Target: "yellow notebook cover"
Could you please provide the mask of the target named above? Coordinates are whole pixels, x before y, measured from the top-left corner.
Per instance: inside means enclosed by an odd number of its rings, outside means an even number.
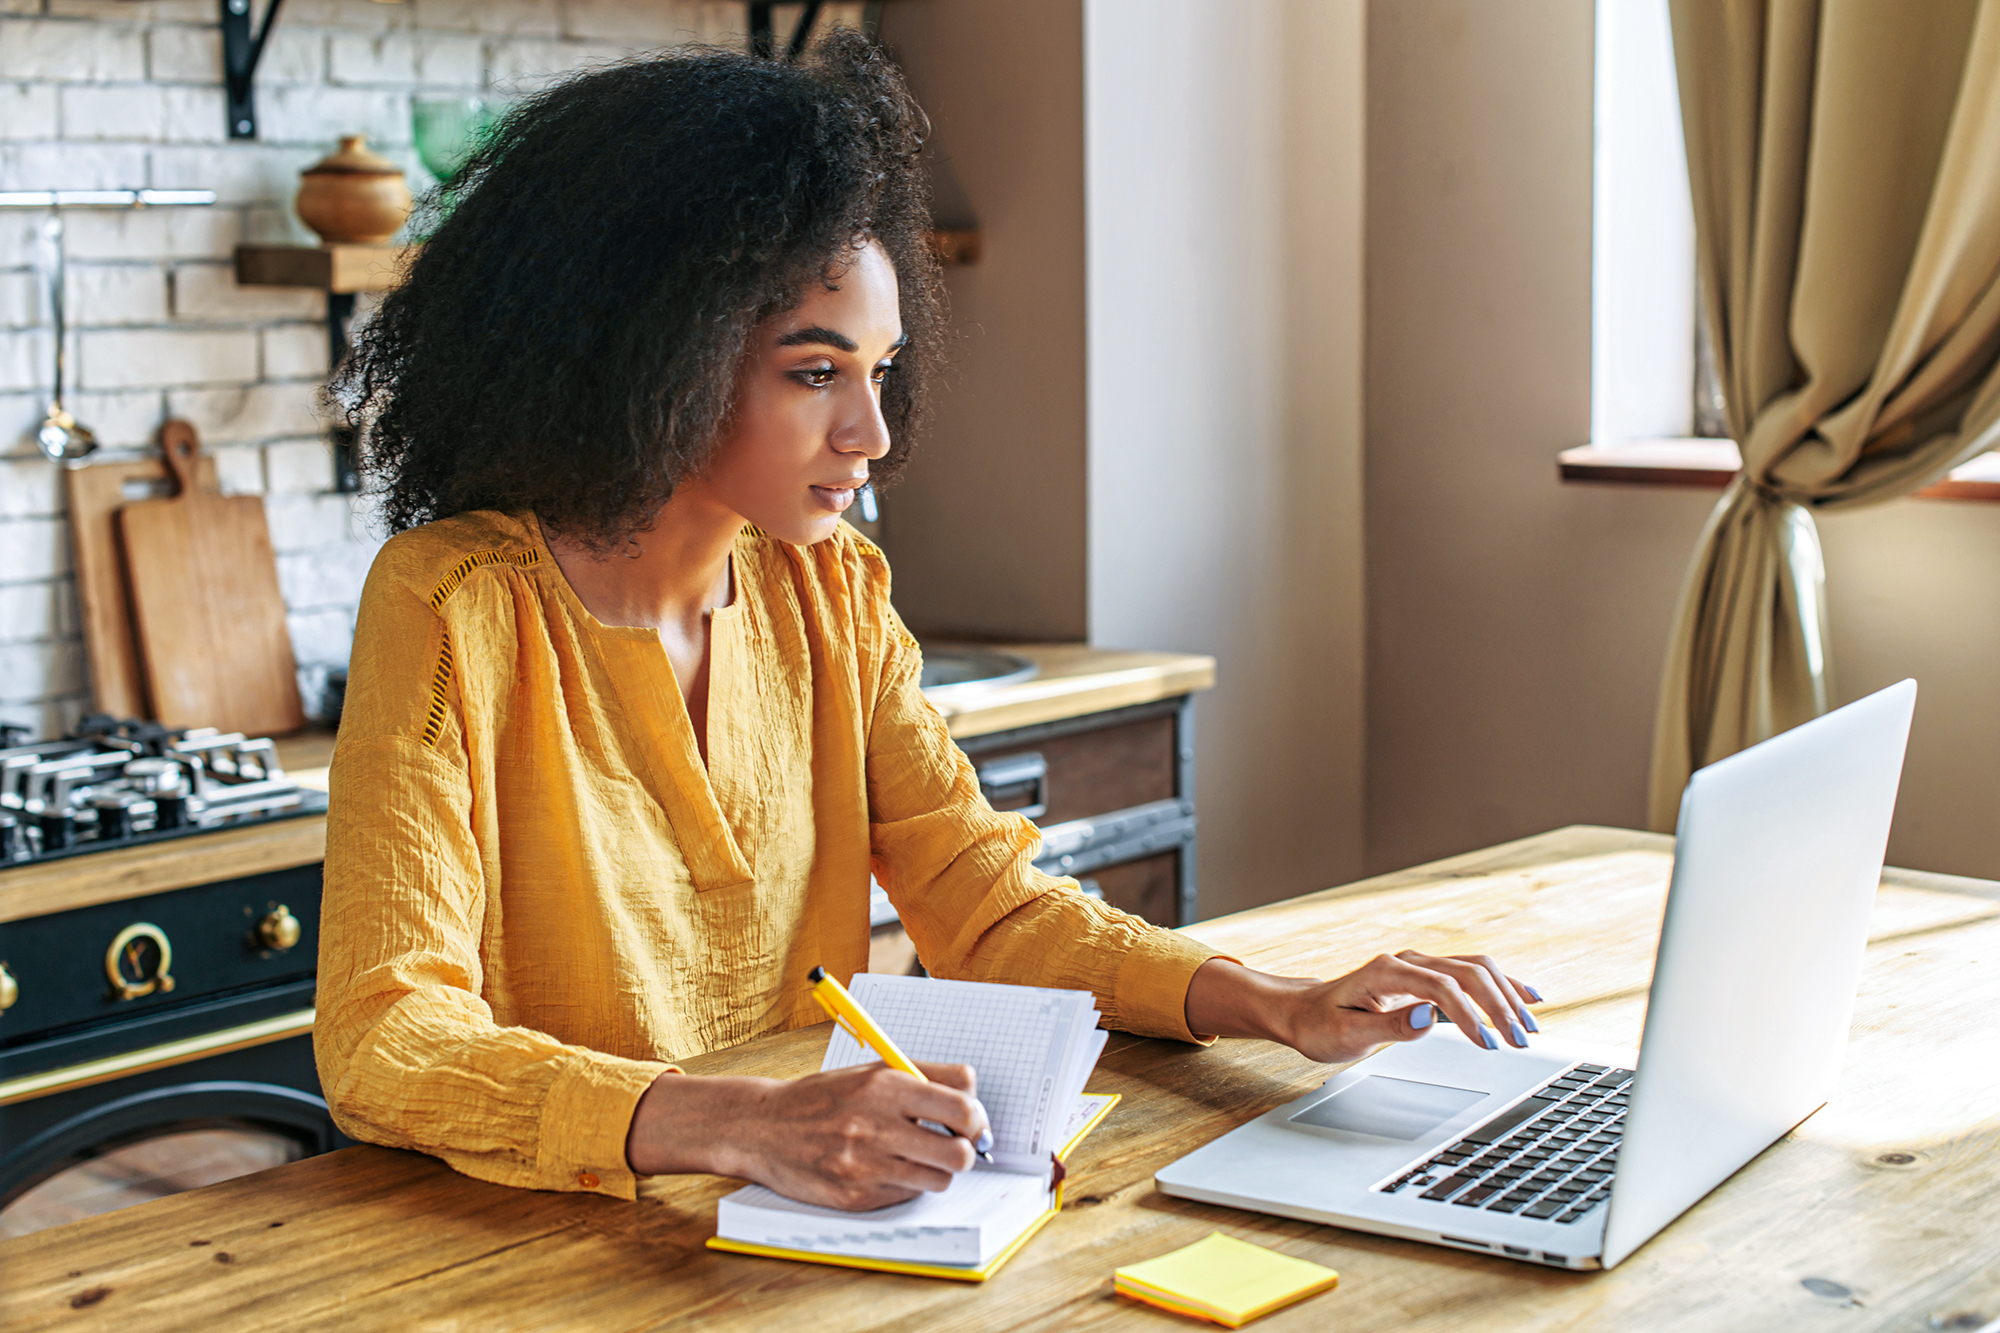
[[[1062,1209],[1063,1185],[1057,1185],[1050,1207],[1009,1245],[982,1265],[970,1267],[913,1263],[766,1246],[713,1236],[706,1242],[708,1249],[862,1269],[979,1283],[988,1279],[1025,1246]],[[1054,1154],[1059,1161],[1066,1161],[1069,1154],[1105,1117],[1122,1097],[1118,1094],[1085,1094],[1092,1100],[1103,1099],[1100,1107]]]
[[[1215,1232],[1205,1239],[1156,1258],[1114,1270],[1114,1289],[1119,1293],[1168,1310],[1236,1328],[1267,1313],[1336,1286],[1339,1274],[1322,1266]]]

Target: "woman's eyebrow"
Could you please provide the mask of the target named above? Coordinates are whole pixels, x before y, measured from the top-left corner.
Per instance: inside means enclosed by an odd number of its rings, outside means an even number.
[[[784,334],[777,339],[777,345],[782,347],[806,345],[827,345],[847,353],[858,351],[858,344],[840,333],[822,326],[810,326]]]

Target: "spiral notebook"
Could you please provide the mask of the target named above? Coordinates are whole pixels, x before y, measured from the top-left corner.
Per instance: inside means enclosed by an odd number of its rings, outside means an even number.
[[[971,1064],[994,1136],[993,1160],[960,1174],[948,1189],[882,1209],[850,1212],[796,1202],[755,1184],[724,1197],[718,1204],[718,1234],[707,1243],[720,1250],[982,1282],[1010,1258],[1061,1207],[1058,1163],[1108,1112],[1118,1096],[1082,1092],[1106,1040],[1091,993],[880,974],[859,974],[848,990],[913,1060]],[[835,1028],[821,1070],[871,1063],[878,1057],[841,1028]]]

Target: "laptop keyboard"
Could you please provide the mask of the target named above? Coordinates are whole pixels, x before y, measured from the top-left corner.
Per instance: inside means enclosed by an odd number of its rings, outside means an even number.
[[[1580,1063],[1528,1098],[1461,1137],[1458,1141],[1379,1189],[1386,1194],[1418,1189],[1420,1198],[1443,1204],[1573,1224],[1604,1202],[1610,1194],[1629,1096],[1629,1086],[1635,1071]]]

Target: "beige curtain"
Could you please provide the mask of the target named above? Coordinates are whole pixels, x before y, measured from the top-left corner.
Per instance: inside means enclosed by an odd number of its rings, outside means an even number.
[[[1671,832],[1689,772],[1824,712],[1831,702],[1822,563],[1812,511],[1856,507],[1907,495],[2000,441],[2000,0],[1672,0],[1673,32],[1697,230],[1697,266],[1731,430],[1744,462],[1702,532],[1675,611],[1657,720],[1650,807],[1652,827]]]

